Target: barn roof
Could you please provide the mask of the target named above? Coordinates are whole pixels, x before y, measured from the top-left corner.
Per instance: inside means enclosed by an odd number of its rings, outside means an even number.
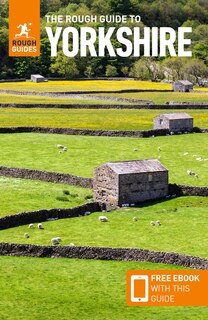
[[[127,161],[113,162],[109,162],[104,165],[106,165],[112,169],[112,170],[118,174],[124,174],[137,173],[154,172],[159,171],[157,172],[166,171],[168,170],[156,159],[149,159],[147,160],[137,160]]]
[[[185,119],[193,119],[193,117],[191,117],[188,113],[184,112],[180,112],[176,113],[172,113],[162,114],[156,117],[155,118],[163,116],[164,117],[170,120]]]
[[[177,80],[179,81],[175,81],[174,84],[178,84],[187,85],[193,85],[190,81],[186,80]]]
[[[38,74],[32,74],[31,77],[38,78],[39,78],[43,79],[44,77],[42,75]]]

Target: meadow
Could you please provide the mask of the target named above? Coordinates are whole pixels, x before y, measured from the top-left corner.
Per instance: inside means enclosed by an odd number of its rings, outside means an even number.
[[[97,94],[96,95],[100,96],[115,97],[124,98],[128,98],[142,100],[150,100],[154,102],[156,104],[161,105],[166,104],[166,102],[174,101],[175,102],[190,102],[188,103],[195,102],[207,102],[208,104],[208,93],[205,93],[202,91],[198,93],[186,92],[188,93],[174,92],[158,92],[154,91],[156,92],[147,92],[127,93],[121,93],[117,94],[113,93]]]
[[[205,235],[208,233],[207,218],[207,213],[208,199],[204,197],[179,197],[167,201],[151,202],[142,204],[137,208],[123,208],[106,213],[110,223],[101,223],[98,218],[101,213],[93,213],[89,216],[75,218],[63,219],[43,223],[44,230],[40,230],[36,227],[29,230],[27,225],[1,231],[0,242],[26,243],[30,244],[47,245],[51,244],[50,240],[54,237],[61,237],[62,240],[61,245],[68,245],[72,242],[77,246],[92,246],[130,248],[140,248],[158,251],[174,252],[208,258],[207,247],[207,239]],[[159,220],[162,226],[151,226],[149,222]],[[24,232],[29,232],[30,238],[28,239],[24,238]],[[133,217],[137,217],[139,221],[133,222]]]
[[[67,208],[77,206],[85,203],[92,200],[92,190],[79,187],[61,184],[57,184],[44,182],[40,181],[34,181],[26,179],[16,179],[0,176],[0,188],[1,196],[0,217],[1,217],[18,213],[43,209],[60,208]]]
[[[203,320],[207,319],[208,313],[208,307],[127,307],[125,294],[126,290],[126,272],[129,270],[180,270],[185,268],[169,265],[146,263],[84,260],[68,259],[58,259],[15,257],[0,257],[0,288],[1,292],[0,309],[0,318],[6,320],[21,320],[25,319],[34,320],[55,320],[58,318],[62,320],[101,320],[106,319],[119,320],[133,320],[137,319],[148,320]]]
[[[29,95],[1,94],[0,92],[0,103],[5,104],[31,104],[61,104],[72,105],[77,104],[81,106],[83,103],[88,105],[94,105],[98,104],[103,105],[117,105],[118,103],[117,101],[113,100],[108,100],[100,99],[99,101],[91,98],[77,98],[79,97],[75,98],[70,97],[66,98],[62,97],[51,97],[47,96]],[[128,103],[126,102],[119,101],[119,104],[124,105]],[[129,105],[132,102],[128,102]]]
[[[184,268],[171,265],[129,262],[13,257],[0,257],[0,320],[54,320],[58,318],[62,320],[119,320],[159,320],[204,320],[208,318],[208,307],[127,307],[125,298],[126,286],[125,279],[127,270],[175,270]],[[36,169],[74,174],[92,178],[94,167],[109,161],[157,158],[169,169],[169,182],[188,185],[207,186],[208,176],[207,134],[192,134],[145,138],[118,138],[21,133],[23,134],[0,134],[0,146],[1,152],[0,165],[5,166]],[[68,245],[71,241],[78,245],[121,247],[131,247],[178,252],[207,258],[207,215],[208,197],[180,197],[161,201],[143,202],[139,207],[123,208],[106,213],[111,222],[104,224],[99,222],[98,217],[101,213],[94,213],[87,217],[83,217],[44,222],[44,231],[37,228],[29,229],[25,226],[0,231],[0,242],[41,244],[49,245],[52,236],[60,236],[63,240],[62,245]],[[0,127],[27,126],[68,127],[90,129],[134,130],[151,129],[153,117],[169,110],[90,110],[34,109],[0,108]],[[0,176],[1,205],[0,217],[21,212],[41,209],[74,207],[92,200],[92,190],[72,186],[21,179],[15,179]],[[61,81],[36,84],[30,82],[20,83],[0,83],[0,90],[37,91],[109,91],[129,89],[140,89],[171,90],[171,84],[134,81]],[[116,101],[98,101],[91,99],[74,99],[34,96],[6,95],[0,94],[0,103],[29,103],[98,104],[117,104]],[[117,94],[115,96],[139,99],[152,100],[156,103],[164,103],[168,101],[208,101],[208,94],[151,93]],[[194,116],[195,126],[208,127],[207,110],[190,110],[187,112]],[[68,151],[58,154],[57,144],[68,146]],[[187,175],[187,169],[198,173],[198,178]],[[161,220],[161,226],[150,226],[152,220]],[[30,233],[30,239],[23,238],[25,231]],[[136,223],[131,220],[135,216],[139,219]]]
[[[178,110],[158,109],[159,110],[141,109],[66,109],[50,108],[52,109],[36,108],[0,108],[0,127],[34,126],[57,128],[72,128],[101,130],[148,130],[153,128],[153,121],[154,117],[162,113],[178,112]],[[208,110],[185,110],[181,109],[180,112],[188,112],[194,119],[194,126],[202,128],[208,128]]]
[[[207,144],[208,138],[208,134],[193,134],[177,135],[146,138],[101,137],[79,136],[48,134],[20,133],[22,134],[0,134],[0,144],[1,154],[0,165],[4,166],[26,168],[66,173],[87,177],[93,177],[93,172],[95,167],[107,162],[112,161],[132,160],[141,159],[158,158],[164,166],[168,168],[169,172],[169,179],[170,183],[174,183],[201,186],[207,186],[208,176]],[[56,144],[61,144],[68,147],[68,151],[60,154]],[[198,174],[198,178],[187,174],[187,170],[191,170]],[[162,151],[157,151],[159,146]]]
[[[75,80],[70,81],[52,81],[41,83],[34,83],[29,81],[25,82],[9,83],[0,83],[0,90],[10,90],[26,92],[26,91],[31,92],[85,92],[94,91],[96,96],[107,96],[123,98],[131,98],[141,100],[150,100],[157,104],[164,104],[169,101],[184,102],[208,102],[208,95],[206,89],[208,88],[200,88],[199,93],[159,92],[156,90],[172,90],[172,85],[166,83],[132,80],[125,81],[125,80],[118,81],[114,80],[109,81],[105,80],[87,80],[83,81]],[[73,104],[82,104],[83,102],[86,104],[94,104],[98,103],[103,104],[116,104],[116,101],[93,100],[93,98],[80,99],[78,96],[77,99],[71,98],[54,98],[48,97],[26,96],[0,94],[0,103],[37,103],[44,104],[42,103]],[[119,93],[120,90],[146,90],[146,92],[130,93]],[[99,94],[99,91],[119,91],[116,93],[105,93]],[[148,92],[148,90],[155,90],[155,92]]]
[[[171,90],[172,88],[171,84],[162,83],[156,82],[143,81],[135,80],[92,80],[66,80],[64,81],[51,81],[40,83],[34,83],[29,81],[25,82],[7,83],[0,83],[0,90],[12,90],[23,91],[46,92],[60,92],[81,91],[117,91],[125,89],[150,90]]]

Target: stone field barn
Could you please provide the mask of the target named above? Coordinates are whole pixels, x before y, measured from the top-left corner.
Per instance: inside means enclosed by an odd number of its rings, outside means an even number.
[[[174,92],[188,92],[192,90],[193,90],[193,85],[190,81],[186,80],[177,80],[179,81],[175,81],[172,85],[172,88]]]
[[[35,74],[31,75],[31,81],[34,82],[38,83],[41,82],[47,82],[48,80],[46,78],[39,74]]]
[[[173,133],[182,132],[186,132],[184,131],[191,132],[193,129],[193,118],[188,114],[184,112],[180,112],[176,113],[162,114],[154,118],[154,129],[169,129],[170,132],[175,132]]]
[[[114,206],[121,206],[127,204],[133,204],[144,201],[165,197],[168,193],[168,170],[156,159],[151,159],[147,160],[137,160],[117,162],[109,162],[94,169],[94,200],[104,202]]]

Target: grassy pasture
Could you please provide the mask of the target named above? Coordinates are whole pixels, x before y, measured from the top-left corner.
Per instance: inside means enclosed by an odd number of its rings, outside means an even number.
[[[131,104],[130,102],[126,102],[118,101],[120,102],[115,101],[105,100],[94,100],[91,98],[74,98],[51,97],[45,96],[25,95],[5,94],[0,94],[0,103],[4,104],[57,104],[67,104],[71,105],[76,104],[80,105],[85,104],[94,105],[98,104],[105,105],[129,104]]]
[[[64,128],[69,128],[113,130],[147,130],[153,128],[153,118],[159,114],[163,113],[178,112],[178,110],[161,110],[127,109],[53,109],[36,108],[32,109],[22,108],[0,108],[0,127],[33,126],[47,127]],[[208,127],[208,110],[188,110],[189,114],[194,117],[194,126],[202,128]],[[187,112],[187,110],[180,110],[180,112]]]
[[[128,307],[125,300],[126,284],[126,272],[129,270],[172,270],[185,269],[172,265],[168,265],[145,263],[125,262],[66,259],[47,259],[19,257],[0,257],[0,288],[1,292],[0,311],[0,318],[6,320],[21,320],[25,319],[36,320],[55,320],[58,318],[62,320],[101,320],[106,319],[119,320],[133,320],[137,319],[148,320],[203,320],[207,319],[208,313],[208,307]]]
[[[116,96],[122,98],[128,98],[146,100],[150,100],[154,102],[156,104],[162,105],[169,101],[182,102],[207,102],[208,104],[208,94],[203,92],[198,93],[194,93],[188,92],[189,93],[173,92],[148,92],[128,93],[115,94],[115,93],[98,94],[96,95],[105,96]]]
[[[208,258],[207,247],[207,239],[205,235],[208,233],[207,218],[207,211],[208,199],[201,197],[180,197],[168,201],[147,203],[138,208],[122,208],[118,210],[106,213],[110,223],[101,223],[98,218],[101,213],[94,213],[89,216],[46,222],[43,223],[45,229],[43,231],[36,228],[28,230],[28,225],[1,231],[0,242],[28,243],[29,244],[50,245],[51,238],[56,237],[61,237],[62,241],[62,245],[68,245],[72,242],[79,246],[129,247],[181,253],[190,255],[194,255]],[[162,226],[151,226],[149,222],[160,220]],[[24,232],[29,232],[30,238],[25,240],[24,236]],[[137,222],[131,221],[134,216],[138,218]]]
[[[207,143],[208,139],[208,134],[196,134],[178,135],[149,138],[120,138],[57,135],[43,134],[23,133],[21,134],[0,134],[0,144],[1,154],[0,165],[4,166],[26,168],[51,171],[74,174],[79,176],[92,177],[94,168],[99,165],[109,161],[133,160],[138,159],[158,158],[169,170],[169,179],[171,183],[176,183],[190,185],[206,186],[208,179]],[[68,151],[61,154],[58,153],[57,144],[61,144],[68,147]],[[199,178],[194,177],[187,174],[187,170],[191,170],[198,174]],[[196,160],[199,158],[206,159],[202,161]],[[157,151],[160,145],[161,151]],[[136,147],[139,151],[133,151]],[[188,155],[183,154],[188,151]]]
[[[41,209],[60,208],[67,208],[76,206],[80,205],[89,201],[86,197],[92,195],[92,190],[79,187],[71,186],[62,184],[58,184],[50,183],[39,181],[35,181],[23,179],[16,179],[4,177],[0,176],[0,188],[1,196],[0,217],[4,216],[23,212],[28,211],[32,211]],[[71,194],[69,195],[65,195],[64,192],[67,191]]]
[[[146,90],[150,89],[155,90],[171,90],[172,88],[171,84],[153,82],[133,80],[126,81],[124,80],[119,81],[99,80],[84,80],[76,81],[78,80],[73,81],[73,80],[69,81],[52,81],[41,83],[26,82],[8,83],[0,83],[0,90],[12,90],[23,91],[46,92],[59,92],[82,91],[112,91],[128,89],[137,89]]]

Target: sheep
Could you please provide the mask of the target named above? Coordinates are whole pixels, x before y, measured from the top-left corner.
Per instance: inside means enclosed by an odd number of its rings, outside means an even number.
[[[62,154],[62,151],[57,152],[60,154]]]
[[[29,238],[30,237],[28,233],[24,233],[24,237],[27,238]]]
[[[108,218],[105,216],[99,216],[99,220],[102,222],[109,222]]]
[[[60,243],[61,239],[62,238],[57,237],[56,238],[52,238],[51,241],[52,244],[54,245],[58,245]]]
[[[64,151],[66,152],[68,149],[67,147],[64,147],[63,150]]]
[[[187,156],[189,153],[188,152],[184,152],[184,156]]]
[[[156,149],[159,151],[161,151],[161,148],[159,147]]]
[[[133,221],[136,222],[138,221],[137,217],[133,217]]]
[[[62,149],[65,147],[60,144],[59,145],[58,143],[57,148]]]
[[[155,226],[155,222],[153,221],[151,221],[150,224],[151,226]]]
[[[35,226],[33,224],[29,224],[28,228],[31,229]]]
[[[160,220],[157,220],[156,223],[158,226],[161,226],[161,224]]]
[[[37,227],[39,228],[37,229],[44,229],[41,223],[39,223]]]
[[[135,153],[137,151],[139,150],[136,148],[134,148]]]
[[[75,247],[75,244],[74,243],[70,243],[69,246],[71,247]]]

